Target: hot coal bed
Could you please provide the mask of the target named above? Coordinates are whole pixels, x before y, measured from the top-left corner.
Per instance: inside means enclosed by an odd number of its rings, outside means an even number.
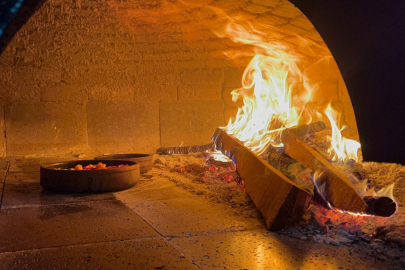
[[[0,68],[3,107],[1,149],[4,178],[2,182],[0,233],[0,269],[18,269],[27,264],[29,269],[70,268],[167,269],[209,269],[220,267],[231,269],[318,269],[322,267],[333,269],[402,269],[405,265],[405,194],[405,167],[399,164],[363,161],[361,139],[349,93],[335,60],[322,38],[304,14],[288,1],[148,1],[127,1],[21,1],[13,5],[9,26],[2,29]]]

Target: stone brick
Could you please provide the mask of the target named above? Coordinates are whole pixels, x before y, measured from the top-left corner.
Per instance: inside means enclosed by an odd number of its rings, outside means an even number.
[[[268,26],[274,26],[286,23],[289,21],[285,18],[280,17],[276,16],[267,13],[262,15],[261,16],[256,18],[256,22],[257,21],[264,24]]]
[[[0,99],[10,102],[27,102],[40,101],[40,93],[41,87],[37,84],[30,84],[30,82],[25,80],[11,81],[4,81],[6,82],[0,80]]]
[[[147,43],[142,46],[137,46],[139,51],[142,52],[158,53],[169,52],[179,51],[180,49],[180,47],[178,43],[169,43],[151,44],[147,44]]]
[[[301,46],[297,46],[296,51],[297,51],[303,55],[307,56],[308,57],[314,58],[315,57],[320,58],[318,57],[325,55],[323,54],[319,55],[318,53],[313,50],[313,46],[310,46],[308,43],[305,47],[305,45]]]
[[[15,81],[22,80],[20,79],[24,78],[24,80],[29,81],[33,84],[38,83],[50,83],[61,82],[61,72],[58,68],[52,69],[51,68],[45,69],[40,68],[22,67],[17,68],[13,69],[11,80]]]
[[[83,85],[77,84],[55,83],[54,84],[44,85],[41,89],[41,101],[72,101],[85,102],[88,98],[87,89],[82,86]]]
[[[180,82],[180,80],[177,70],[175,74],[169,74],[174,70],[168,71],[162,69],[161,71],[159,68],[156,70],[151,70],[150,72],[145,70],[140,72],[142,74],[136,76],[135,81],[133,85],[134,90],[133,95],[134,100],[139,101],[143,100],[148,101],[175,100],[177,99],[177,88]],[[170,73],[164,73],[165,71]]]
[[[5,157],[6,155],[6,146],[5,133],[5,129],[4,112],[4,108],[2,105],[0,108],[0,157]]]
[[[212,32],[211,30],[205,29],[198,29],[200,30],[178,33],[178,40],[184,40],[185,42],[179,45],[181,49],[188,49],[188,46],[193,46],[189,44],[192,44],[193,42],[197,42],[202,40],[206,40],[213,39],[217,38],[217,35]]]
[[[172,60],[178,61],[181,60],[192,60],[196,61],[206,59],[209,57],[209,53],[201,53],[197,51],[176,51],[178,52],[157,53],[143,54],[143,60],[148,61],[160,61],[167,60],[165,61]]]
[[[211,68],[216,69],[221,68],[221,69],[234,67],[236,65],[229,59],[216,59],[214,55],[213,58],[208,60],[205,60],[200,63],[202,63],[204,68]]]
[[[154,153],[159,146],[159,127],[158,104],[149,102],[119,103],[114,103],[95,101],[89,101],[87,104],[87,124],[89,143],[90,147],[106,153]]]
[[[278,5],[280,1],[278,0],[251,0],[251,2],[255,4],[269,7],[273,8],[277,6]]]
[[[227,107],[224,111],[224,117],[226,125],[228,123],[230,119],[235,119],[236,116],[238,111],[238,108],[232,107]]]
[[[157,62],[151,61],[143,61],[143,62],[133,66],[135,71],[134,72],[135,76],[134,77],[134,81],[140,81],[142,80],[147,81],[153,79],[154,81],[160,77],[172,76],[172,80],[175,79],[180,82],[179,74],[181,67],[177,62],[173,63],[172,61],[161,61]],[[180,64],[183,61],[179,61]]]
[[[313,81],[317,81],[334,79],[338,79],[341,77],[340,72],[336,63],[332,57],[323,57],[318,61],[314,63],[307,64],[304,68],[304,74],[307,78],[308,80]]]
[[[306,82],[307,84],[310,88],[312,90],[310,94],[310,100],[314,102],[327,102],[338,101],[338,84],[337,80],[330,80],[328,81],[310,82]]]
[[[239,21],[250,20],[255,19],[257,16],[257,14],[250,12],[248,12],[242,9],[235,9],[237,10],[232,10],[228,12],[227,11],[227,15],[235,20]]]
[[[291,20],[290,23],[291,24],[298,27],[308,30],[310,30],[314,28],[314,27],[310,21],[302,14],[302,15],[298,17]]]
[[[166,85],[149,82],[151,83],[141,84],[136,84],[134,90],[134,100],[137,101],[155,101],[172,100],[176,100],[177,98],[177,85]]]
[[[333,59],[332,55],[327,46],[319,45],[315,43],[314,43],[309,46],[308,46],[315,55],[315,57],[319,59],[319,57],[330,57]],[[300,50],[304,47],[300,47],[299,50]]]
[[[216,1],[211,4],[215,7],[216,7],[220,8],[224,10],[231,9],[237,9],[239,8],[248,2],[247,0],[214,0]]]
[[[204,48],[202,49],[211,50],[224,50],[228,48],[228,47],[224,42],[222,39],[214,39],[210,40],[203,41],[199,44]]]
[[[184,70],[187,69],[187,70],[196,69],[204,69],[205,67],[204,62],[208,60],[201,60],[197,61],[193,60],[184,60],[182,61],[170,61],[171,65],[172,63],[173,68]]]
[[[81,245],[88,243],[107,242],[113,242],[124,239],[134,239],[142,237],[158,236],[155,230],[124,204],[118,201],[105,201],[82,202],[71,204],[57,204],[46,206],[37,206],[2,209],[2,213],[0,222],[2,237],[2,244],[0,248],[0,253],[2,254],[14,251],[31,250],[49,250],[53,247]],[[47,266],[38,266],[39,269],[47,268]],[[104,236],[99,236],[102,231]],[[65,253],[70,253],[70,251],[65,251]],[[71,268],[77,268],[78,264],[76,266]],[[30,226],[30,230],[26,229]]]
[[[209,18],[214,16],[217,14],[215,10],[207,8],[206,8],[203,6],[197,6],[196,8],[192,8],[190,12],[191,14],[192,20],[201,20]],[[201,5],[200,3],[197,5]]]
[[[179,11],[175,12],[171,12],[166,14],[161,14],[156,18],[158,23],[162,23],[181,22],[185,22],[193,20],[192,13],[191,14],[191,15],[183,11]],[[152,17],[152,18],[156,16],[148,16],[148,18]]]
[[[86,122],[85,105],[74,103],[52,103],[38,102],[27,104],[13,104],[7,108],[6,113],[7,151],[7,156],[13,156],[39,154],[53,154],[75,149],[79,149],[87,147],[87,131]]]
[[[260,5],[256,4],[252,2],[248,2],[247,4],[243,6],[243,9],[249,12],[258,14],[262,14],[267,12],[270,11],[270,8]]]
[[[101,101],[105,101],[120,102],[118,101],[126,102],[130,101],[134,99],[134,88],[132,85],[122,84],[118,84],[116,85],[109,86],[101,85],[94,85],[93,87],[89,87],[89,100]]]
[[[244,70],[242,70],[237,68],[234,68],[230,69],[226,69],[224,72],[224,86],[227,87],[231,87],[238,88],[242,86],[242,78]]]
[[[315,29],[313,29],[303,34],[305,36],[313,40],[321,42],[325,47],[327,45],[324,45],[324,42],[322,38],[319,34]]]
[[[195,69],[193,70],[185,70],[181,73],[180,77],[183,84],[192,84],[211,83],[216,83],[214,84],[222,83],[224,78],[223,71],[219,69]]]
[[[307,38],[300,35],[292,35],[284,38],[284,40],[285,40],[300,47],[306,47],[311,45],[312,43],[313,45],[313,41],[307,39]]]
[[[344,81],[343,78],[339,78],[338,83],[339,97],[339,101],[344,102],[350,102],[351,104],[351,101],[349,93]]]
[[[287,1],[283,0],[281,5],[277,6],[272,12],[273,14],[284,17],[289,18],[293,18],[303,13],[291,3]]]
[[[180,85],[178,91],[178,96],[179,100],[217,100],[221,99],[221,96],[222,84],[205,83],[205,84]]]
[[[236,89],[232,87],[224,87],[222,93],[222,98],[226,106],[235,107],[236,105],[234,101],[233,103],[231,92]]]
[[[222,99],[218,101],[188,101],[166,102],[160,102],[161,146],[174,146],[182,144],[189,145],[210,143],[212,134],[218,126],[224,126],[223,112],[224,106]]]
[[[344,114],[346,123],[353,129],[357,130],[357,124],[354,110],[352,104],[349,102],[344,102]]]
[[[309,30],[307,30],[300,28],[299,28],[288,23],[280,25],[277,26],[277,30],[278,30],[288,35],[293,35],[297,34],[302,35],[300,34],[304,34]]]

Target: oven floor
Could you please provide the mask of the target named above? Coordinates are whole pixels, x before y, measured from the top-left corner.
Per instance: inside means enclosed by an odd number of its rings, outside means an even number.
[[[405,265],[399,260],[381,261],[370,255],[373,250],[353,245],[336,247],[292,238],[267,231],[261,219],[234,215],[232,207],[224,204],[211,202],[203,196],[194,195],[167,179],[156,174],[151,177],[142,177],[138,185],[129,190],[113,193],[77,195],[67,194],[55,194],[43,191],[39,183],[39,164],[55,162],[55,158],[51,159],[44,158],[30,159],[19,159],[3,160],[0,164],[1,189],[5,178],[2,207],[0,211],[0,269],[199,269],[403,269]],[[8,162],[10,166],[6,177]]]

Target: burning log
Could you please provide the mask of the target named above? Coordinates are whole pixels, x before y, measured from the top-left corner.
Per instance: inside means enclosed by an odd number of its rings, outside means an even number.
[[[162,155],[184,154],[195,153],[200,153],[206,151],[211,151],[215,150],[213,142],[209,144],[201,145],[184,146],[166,147],[162,147],[158,149],[157,149],[156,153]]]
[[[286,154],[278,151],[271,146],[267,157],[267,162],[276,169],[283,173],[284,175],[300,187],[306,190],[311,193],[313,193],[314,187],[310,174],[311,170],[307,169],[301,164],[290,157]]]
[[[307,125],[303,125],[295,128],[290,129],[294,134],[302,140],[309,134],[314,134],[314,133],[322,131],[326,129],[326,126],[324,122],[320,121],[312,123],[311,123]]]
[[[388,217],[394,214],[396,210],[396,203],[391,198],[387,197],[379,197],[365,196],[367,197],[363,197],[363,199],[366,203],[369,206],[365,209],[365,213],[372,215],[375,215],[384,217]]]
[[[243,145],[239,140],[230,136],[224,131],[218,128],[213,134],[212,139],[216,147],[235,162],[237,171],[244,181],[246,191],[262,214],[265,220],[267,228],[271,230],[279,230],[293,225],[300,221],[307,209],[312,196],[309,192],[301,188],[286,177]]]
[[[324,193],[326,199],[332,206],[342,210],[354,212],[362,212],[366,209],[367,205],[362,199],[359,194],[355,191],[354,187],[346,177],[342,173],[326,160],[323,156],[299,139],[294,133],[287,129],[282,134],[282,139],[285,149],[285,153],[302,164],[307,168],[311,169],[312,171],[322,173],[322,176],[319,183],[319,186],[324,185]]]

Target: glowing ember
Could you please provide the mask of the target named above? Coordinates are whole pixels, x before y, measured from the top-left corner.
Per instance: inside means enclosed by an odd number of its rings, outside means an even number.
[[[228,24],[224,32],[218,35],[222,37],[227,37],[238,43],[249,45],[255,47],[255,53],[249,64],[246,68],[243,75],[242,82],[243,87],[232,92],[233,100],[243,99],[244,105],[238,111],[234,120],[231,119],[225,129],[226,132],[234,136],[244,143],[244,145],[256,153],[261,154],[269,144],[276,145],[283,145],[279,139],[282,130],[286,128],[296,126],[305,104],[301,104],[301,108],[292,106],[292,91],[298,81],[302,81],[303,76],[297,66],[299,58],[295,56],[282,45],[265,41],[265,34],[258,31],[251,26],[247,29],[241,25],[232,22]],[[228,55],[231,57],[238,57],[241,55]]]
[[[358,157],[357,152],[361,145],[356,141],[348,139],[343,137],[341,133],[341,129],[338,128],[337,123],[339,122],[341,114],[331,108],[330,103],[325,111],[325,113],[329,120],[331,124],[332,130],[332,137],[327,138],[331,141],[331,145],[328,151],[332,156],[332,161],[340,161],[344,162],[351,159],[358,161]]]
[[[77,165],[73,168],[66,169],[64,168],[57,168],[57,170],[73,170],[77,171],[86,170],[100,170],[104,169],[119,168],[126,167],[130,166],[127,164],[123,164],[116,166],[108,166],[105,164],[101,162],[100,161],[97,165],[89,164],[83,167],[83,165],[79,164]]]

